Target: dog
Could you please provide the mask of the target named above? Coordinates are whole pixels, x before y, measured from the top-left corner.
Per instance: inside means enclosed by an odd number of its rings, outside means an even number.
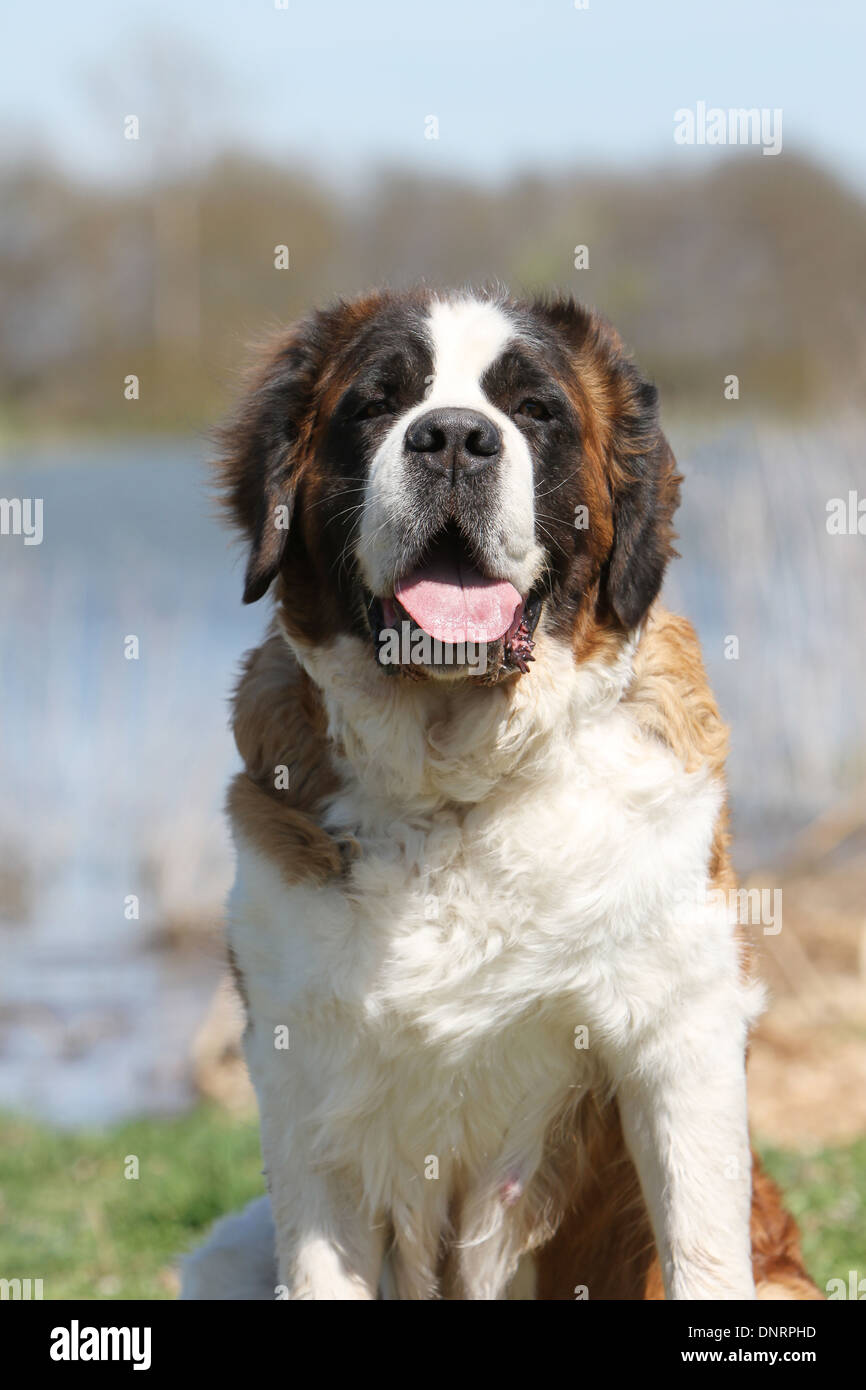
[[[184,1298],[397,1299],[731,1299],[820,1297],[803,1268],[795,1225],[749,1148],[745,1063],[748,1033],[763,1005],[745,937],[736,920],[724,781],[727,734],[708,686],[694,629],[659,603],[682,480],[659,422],[658,397],[604,319],[567,298],[520,300],[499,291],[371,294],[315,312],[265,346],[235,416],[221,432],[220,476],[225,504],[249,546],[243,600],[253,603],[275,588],[275,614],[265,642],[247,657],[234,702],[234,734],[244,765],[228,796],[238,867],[228,913],[229,958],[246,1011],[245,1055],[258,1098],[268,1197],[223,1222],[184,1266]]]

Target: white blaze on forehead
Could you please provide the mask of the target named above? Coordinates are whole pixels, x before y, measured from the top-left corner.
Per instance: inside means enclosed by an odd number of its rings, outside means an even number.
[[[390,593],[403,565],[404,537],[416,527],[419,503],[417,472],[408,470],[404,436],[411,423],[434,407],[463,407],[483,411],[500,429],[503,447],[497,470],[498,484],[479,518],[477,543],[491,575],[509,581],[522,595],[527,593],[543,568],[544,554],[535,540],[533,466],[527,443],[512,419],[485,397],[481,384],[485,372],[496,362],[517,334],[506,312],[495,304],[467,296],[454,299],[432,299],[426,319],[432,352],[432,372],[427,395],[395,420],[372,460],[356,553],[366,585],[375,594]]]
[[[458,406],[481,397],[481,380],[485,372],[498,358],[514,335],[513,326],[504,311],[493,303],[468,298],[457,300],[434,300],[429,311],[429,323],[433,349],[433,383],[425,404],[436,400]]]

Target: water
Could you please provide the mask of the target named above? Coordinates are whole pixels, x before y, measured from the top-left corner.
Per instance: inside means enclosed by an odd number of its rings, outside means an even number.
[[[227,724],[227,697],[239,655],[258,640],[267,614],[240,606],[240,557],[214,519],[198,447],[148,442],[84,452],[72,449],[8,460],[0,482],[3,495],[44,498],[44,543],[29,547],[13,536],[0,539],[0,629],[4,633],[0,702],[5,717],[0,766],[4,794],[0,820],[0,860],[6,867],[6,919],[0,923],[0,1105],[29,1110],[59,1120],[103,1120],[145,1109],[173,1110],[190,1100],[187,1052],[219,971],[218,925],[231,872],[231,852],[220,809],[226,782],[237,761]],[[186,954],[159,949],[166,928],[194,943]],[[125,641],[138,637],[139,659],[125,659]],[[128,916],[130,894],[139,897],[139,918]]]
[[[227,699],[239,656],[258,640],[267,620],[266,605],[244,610],[240,603],[243,558],[217,521],[206,489],[202,447],[194,443],[150,440],[12,454],[0,475],[1,495],[44,498],[44,543],[27,548],[19,537],[0,537],[0,706],[4,714],[0,762],[0,1106],[29,1111],[62,1123],[105,1121],[132,1113],[177,1109],[190,1101],[189,1046],[220,970],[220,919],[231,872],[231,852],[220,808],[227,779],[238,763],[227,726]],[[795,432],[747,425],[700,443],[671,435],[688,480],[679,525],[682,559],[672,569],[667,596],[699,629],[712,682],[734,731],[730,770],[740,864],[750,865],[780,851],[791,832],[862,777],[866,537],[827,535],[825,501],[863,483],[864,423],[853,421]],[[138,660],[123,656],[128,637],[139,639]],[[130,894],[139,899],[139,916],[127,916]],[[166,934],[186,947],[166,950]]]

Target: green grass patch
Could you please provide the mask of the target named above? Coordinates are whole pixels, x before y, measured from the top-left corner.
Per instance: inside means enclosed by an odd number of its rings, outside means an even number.
[[[829,1279],[842,1278],[847,1286],[849,1271],[857,1271],[860,1279],[866,1278],[866,1138],[849,1146],[824,1149],[811,1154],[765,1148],[760,1151],[766,1168],[783,1189],[787,1205],[799,1224],[806,1266],[823,1293]]]
[[[149,1119],[97,1131],[59,1131],[22,1119],[6,1118],[0,1122],[0,1277],[42,1279],[45,1299],[167,1299],[176,1295],[174,1271],[177,1256],[197,1242],[217,1218],[264,1191],[257,1128],[253,1122],[242,1123],[213,1107],[203,1106],[177,1119]],[[822,1291],[830,1278],[848,1279],[849,1269],[866,1278],[866,1140],[809,1155],[767,1148],[762,1153],[767,1169],[782,1186],[788,1204],[801,1226],[806,1264]],[[137,1158],[139,1178],[129,1178],[130,1158]]]
[[[164,1299],[176,1296],[176,1283],[171,1273],[178,1255],[195,1244],[215,1219],[264,1191],[257,1129],[254,1123],[241,1124],[216,1108],[201,1107],[180,1118],[136,1121],[101,1131],[65,1132],[9,1117],[0,1121],[0,1277],[42,1278],[45,1299]],[[132,1157],[138,1159],[138,1178],[125,1177]]]

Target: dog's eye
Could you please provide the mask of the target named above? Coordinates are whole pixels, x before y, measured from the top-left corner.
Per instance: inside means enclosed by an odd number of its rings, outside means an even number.
[[[370,400],[360,407],[355,416],[356,419],[372,419],[390,412],[390,407],[389,402],[383,398],[377,400]]]
[[[523,415],[535,420],[550,420],[550,412],[542,402],[534,398],[527,398],[520,403],[514,414]]]

